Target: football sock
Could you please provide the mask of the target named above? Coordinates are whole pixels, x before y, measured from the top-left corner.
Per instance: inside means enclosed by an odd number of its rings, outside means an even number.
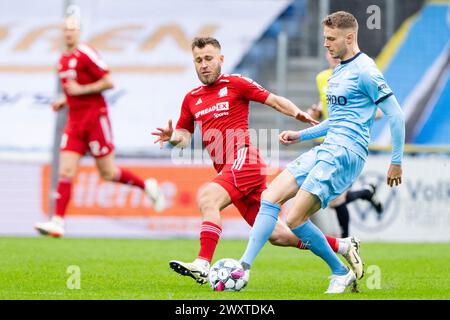
[[[307,245],[312,252],[323,259],[327,263],[331,270],[333,275],[344,275],[348,273],[348,269],[341,261],[336,255],[331,248],[322,232],[309,220],[292,230],[295,235],[302,240],[305,245]]]
[[[370,190],[366,189],[358,191],[349,191],[346,196],[346,202],[344,203],[350,203],[355,200],[360,199],[366,200],[368,201],[370,200],[372,196],[372,192]]]
[[[241,264],[246,264],[249,269],[254,260],[259,252],[270,237],[275,227],[278,217],[280,210],[280,206],[271,202],[266,200],[262,200],[261,205],[253,226],[251,230],[248,242],[247,247],[240,261]]]
[[[71,197],[72,182],[71,178],[61,176],[59,179],[57,187],[57,195],[55,207],[55,215],[61,218],[64,218],[66,211],[66,209]]]
[[[202,259],[211,262],[213,256],[218,242],[221,234],[222,230],[220,226],[208,221],[203,221],[201,226],[200,233],[200,250],[198,255],[198,259]]]
[[[327,241],[334,252],[338,252],[341,253],[337,250],[339,250],[339,244],[338,239],[330,236],[325,235]],[[309,249],[300,239],[296,247],[302,250],[309,250]]]
[[[128,170],[121,168],[120,167],[114,178],[113,179],[114,182],[118,182],[120,183],[132,185],[138,187],[142,189],[145,189],[145,184],[143,180]]]
[[[206,260],[201,258],[196,258],[198,259],[195,259],[193,263],[198,266],[200,266],[204,268],[209,269],[210,267],[210,262]]]
[[[345,203],[334,208],[336,212],[338,221],[341,228],[341,237],[344,237],[342,238],[348,237],[349,233],[349,224],[350,218],[348,209]]]
[[[334,252],[338,252],[339,246],[339,244],[338,239],[330,236],[325,236],[328,243]]]
[[[347,241],[343,239],[337,239],[338,245],[338,250],[337,252],[341,254],[345,254],[348,251],[349,245]]]

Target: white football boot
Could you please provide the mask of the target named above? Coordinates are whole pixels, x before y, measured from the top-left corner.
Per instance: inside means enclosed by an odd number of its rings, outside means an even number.
[[[344,293],[345,289],[350,286],[356,281],[356,277],[354,272],[353,271],[349,269],[348,273],[344,275],[341,276],[337,275],[333,275],[329,277],[330,281],[329,287],[325,293],[328,294],[335,294]]]
[[[354,237],[350,237],[342,239],[347,242],[348,246],[347,252],[343,254],[343,256],[347,261],[353,270],[358,280],[362,278],[364,275],[364,263],[361,258],[359,254],[360,246],[360,241],[358,238]]]
[[[64,229],[64,222],[63,218],[56,216],[54,216],[50,221],[41,223],[36,223],[35,228],[39,233],[43,235],[47,235],[55,237],[59,237],[63,236],[65,232]]]
[[[173,260],[169,262],[170,267],[176,272],[184,276],[189,276],[194,279],[198,283],[203,285],[208,282],[209,266],[205,260],[206,263],[197,263],[196,264],[197,260],[191,263],[188,263],[176,260]]]
[[[153,178],[148,178],[150,179],[145,180],[145,192],[149,198],[153,201],[153,205],[156,212],[160,212],[164,210],[166,206],[166,203],[164,195],[159,188],[157,180]]]

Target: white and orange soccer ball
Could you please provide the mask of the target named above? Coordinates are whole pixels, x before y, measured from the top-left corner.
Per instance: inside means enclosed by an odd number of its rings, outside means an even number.
[[[248,272],[245,271],[240,263],[236,260],[228,258],[223,259],[219,260],[210,267],[208,279],[211,287],[214,291],[239,291],[247,285],[248,281]]]

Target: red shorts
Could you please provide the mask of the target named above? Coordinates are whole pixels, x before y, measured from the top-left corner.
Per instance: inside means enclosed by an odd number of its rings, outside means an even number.
[[[72,151],[84,155],[88,152],[96,158],[100,158],[109,154],[115,149],[112,140],[112,133],[110,121],[107,114],[95,114],[88,118],[77,121],[69,120],[65,128],[60,147],[62,151]]]
[[[228,193],[232,202],[249,225],[252,226],[255,220],[260,207],[260,201],[262,192],[267,188],[265,170],[266,172],[266,165],[260,156],[257,148],[252,146],[242,148],[238,151],[237,156],[233,164],[226,164],[213,182],[220,184]]]

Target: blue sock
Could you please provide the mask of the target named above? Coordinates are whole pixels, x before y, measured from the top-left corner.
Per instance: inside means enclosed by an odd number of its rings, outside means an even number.
[[[322,232],[309,220],[304,223],[296,228],[292,229],[293,233],[315,254],[323,259],[329,266],[333,274],[338,275],[344,275],[348,273],[348,269],[336,255],[331,248]]]
[[[246,269],[250,267],[259,252],[270,237],[275,227],[278,217],[280,210],[280,206],[273,203],[269,201],[261,200],[261,205],[254,224],[251,230],[247,247],[245,252],[240,260],[241,263],[244,264]]]

